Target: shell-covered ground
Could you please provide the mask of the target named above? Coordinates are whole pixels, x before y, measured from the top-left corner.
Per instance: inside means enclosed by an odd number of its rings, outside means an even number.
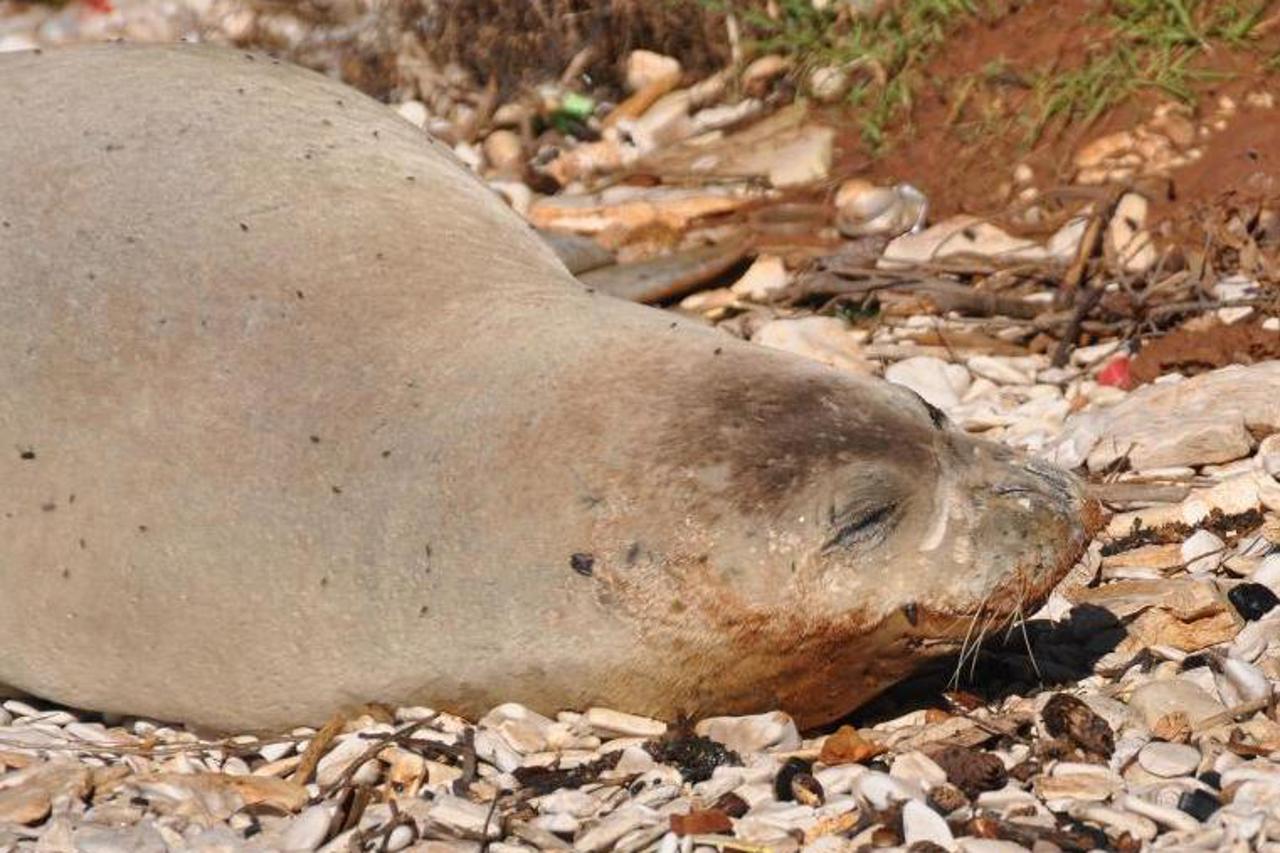
[[[797,53],[795,21],[816,20],[838,33],[890,33],[870,15],[899,15],[920,33],[919,4],[772,3],[718,18],[726,43],[701,49],[654,29],[650,45],[609,41],[614,79],[594,80],[601,57],[566,48],[565,68],[508,79],[432,53],[415,34],[472,19],[447,2],[396,5],[363,0],[287,4],[228,0],[98,0],[54,6],[0,0],[0,50],[36,49],[76,41],[205,39],[270,50],[349,80],[441,140],[544,233],[573,272],[599,289],[698,318],[730,334],[912,387],[963,428],[1079,471],[1110,513],[1105,528],[1041,610],[1006,632],[975,624],[975,643],[945,671],[894,690],[837,727],[804,733],[784,714],[659,722],[607,708],[567,709],[552,719],[509,703],[474,721],[423,708],[380,708],[273,735],[213,737],[176,726],[10,699],[0,709],[0,850],[626,850],[849,851],[872,847],[920,850],[1280,849],[1280,609],[1280,194],[1273,143],[1280,128],[1273,64],[1247,59],[1280,25],[1269,2],[1229,15],[1229,3],[1147,3],[1150,21],[1177,6],[1231,77],[1159,78],[1167,88],[1108,103],[1096,116],[1049,115],[1045,145],[984,144],[982,133],[1008,135],[991,98],[1007,87],[1029,111],[1045,84],[1032,72],[1057,52],[1059,80],[1095,69],[1087,43],[1142,3],[1099,4],[1013,4],[992,18],[966,18],[920,55],[935,76],[915,92],[917,132],[873,152],[871,106],[857,87],[908,84],[878,49],[841,55],[838,42]],[[649,20],[625,3],[594,5],[628,18],[640,33]],[[1132,78],[1155,73],[1138,35]]]

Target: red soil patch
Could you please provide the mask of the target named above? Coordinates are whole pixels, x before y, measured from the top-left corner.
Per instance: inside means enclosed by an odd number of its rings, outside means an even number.
[[[1027,145],[1026,124],[1012,119],[1020,115],[1029,121],[1034,104],[1030,81],[1045,70],[1068,71],[1080,68],[1094,52],[1108,50],[1106,34],[1095,14],[1104,8],[1097,0],[1015,3],[1000,17],[969,22],[949,37],[924,68],[909,119],[891,129],[890,146],[879,158],[872,155],[848,114],[830,117],[839,130],[836,177],[859,174],[879,183],[909,181],[927,193],[934,219],[959,212],[990,216],[1008,209],[1013,190],[1012,171],[1019,162],[1033,167],[1036,185],[1043,189],[1067,184],[1072,176],[1072,157],[1083,143],[1113,131],[1130,128],[1150,116],[1159,95],[1139,96],[1110,110],[1086,127],[1048,127],[1034,147]],[[1228,79],[1198,91],[1199,101],[1210,112],[1219,94],[1230,94],[1241,106],[1226,132],[1216,134],[1204,147],[1204,157],[1174,174],[1167,200],[1154,211],[1155,220],[1219,201],[1229,189],[1275,202],[1280,181],[1280,109],[1244,110],[1244,93],[1280,89],[1275,74],[1267,72],[1259,60],[1276,52],[1280,27],[1274,27],[1251,54],[1218,50],[1199,67],[1228,75]]]

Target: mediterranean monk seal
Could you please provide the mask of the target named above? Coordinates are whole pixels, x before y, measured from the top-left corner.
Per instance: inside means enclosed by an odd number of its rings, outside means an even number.
[[[99,46],[0,56],[0,483],[0,682],[57,702],[235,731],[311,723],[364,701],[427,705],[472,716],[508,700],[545,712],[599,704],[658,717],[786,709],[806,726],[833,720],[985,626],[1035,606],[1076,558],[1087,540],[1086,501],[1072,476],[965,435],[911,391],[750,344],[658,311],[595,294],[572,278],[531,229],[440,146],[384,106],[322,76],[257,55],[203,46]]]

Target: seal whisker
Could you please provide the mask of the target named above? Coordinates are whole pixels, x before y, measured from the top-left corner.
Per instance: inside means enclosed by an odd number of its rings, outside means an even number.
[[[970,640],[973,635],[973,631],[984,612],[991,595],[990,590],[982,599],[970,620],[969,626],[963,639],[955,670],[950,684],[954,687],[958,687],[960,678],[962,673],[967,653],[970,647]],[[974,646],[976,656],[976,642]]]
[[[982,644],[987,635],[988,627],[992,621],[993,613],[989,613],[987,619],[983,621],[983,626],[980,630],[976,641],[974,645],[970,663],[970,670],[969,677],[971,682],[975,678],[976,668],[980,653]]]

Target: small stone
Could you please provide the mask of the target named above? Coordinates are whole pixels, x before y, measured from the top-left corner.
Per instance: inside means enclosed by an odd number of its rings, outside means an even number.
[[[452,834],[469,839],[498,838],[501,834],[501,821],[492,819],[489,808],[486,804],[473,803],[466,799],[448,794],[440,794],[434,799],[427,810],[427,816],[430,822]]]
[[[1049,258],[1047,249],[1034,241],[1014,236],[995,225],[973,216],[959,215],[935,224],[920,232],[902,235],[891,241],[878,261],[876,266],[886,269],[904,269],[941,261],[947,258],[971,256],[1008,264],[1045,261]]]
[[[757,302],[767,302],[772,297],[786,288],[789,282],[788,274],[781,258],[774,255],[759,255],[742,276],[729,288],[738,296]]]
[[[1221,806],[1220,801],[1212,794],[1202,789],[1197,789],[1181,794],[1178,801],[1178,808],[1201,822],[1207,821]]]
[[[802,356],[840,369],[869,375],[872,368],[871,363],[865,356],[860,342],[865,335],[855,332],[842,318],[815,316],[776,319],[762,325],[751,337],[753,343]]]
[[[1227,594],[1228,599],[1244,619],[1248,621],[1255,621],[1260,619],[1271,611],[1280,601],[1276,594],[1268,587],[1262,584],[1246,582],[1232,587]]]
[[[841,234],[850,237],[873,235],[896,236],[916,228],[923,222],[927,212],[927,200],[921,192],[910,184],[900,184],[892,188],[880,187],[861,179],[848,179],[841,184],[835,196],[836,224]]]
[[[327,789],[346,773],[350,765],[366,753],[371,743],[361,737],[351,736],[341,740],[322,757],[317,765],[315,778],[320,787]],[[350,778],[358,784],[371,784],[377,781],[380,774],[379,763],[374,759],[366,759]]]
[[[1192,775],[1199,765],[1201,758],[1199,751],[1193,747],[1179,744],[1157,741],[1147,744],[1138,754],[1138,762],[1142,768],[1155,775],[1166,778]]]
[[[793,719],[785,712],[775,711],[759,715],[735,717],[713,717],[702,720],[695,727],[696,734],[709,738],[722,744],[732,751],[744,756],[753,753],[769,750],[794,750],[800,746],[800,737]]]
[[[926,790],[936,785],[943,784],[948,781],[948,773],[931,758],[920,751],[912,751],[901,754],[895,758],[890,769],[890,775],[896,778],[900,778],[915,782]]]
[[[808,80],[809,90],[813,97],[820,102],[828,104],[837,102],[847,94],[851,85],[851,77],[848,71],[840,66],[829,65],[816,68],[810,74]]]
[[[524,103],[513,101],[501,105],[497,107],[492,117],[491,122],[494,127],[507,128],[519,128],[527,121],[532,121],[532,113],[529,107]]]
[[[853,726],[842,726],[834,733],[825,739],[821,748],[819,759],[823,764],[829,765],[860,764],[885,752],[887,747],[863,738]],[[846,786],[841,792],[848,791]]]
[[[902,813],[903,830],[905,843],[909,846],[921,843],[933,843],[947,850],[956,850],[955,838],[944,818],[928,806],[916,800],[911,800],[904,805]]]
[[[787,138],[786,142],[775,147],[771,153],[762,149],[764,159],[760,165],[764,167],[770,184],[776,188],[796,186],[826,179],[832,167],[834,156],[835,131],[830,127],[811,125],[801,129]]]
[[[1265,556],[1250,576],[1250,581],[1264,585],[1274,592],[1280,588],[1280,552]]]
[[[953,365],[931,356],[916,356],[892,364],[885,371],[884,378],[889,381],[910,388],[931,404],[945,411],[958,405],[962,397],[972,381],[968,371],[963,365]]]
[[[1260,667],[1248,662],[1228,657],[1222,661],[1222,673],[1216,676],[1220,695],[1232,705],[1236,705],[1251,702],[1268,702],[1273,694],[1272,683]]]
[[[674,86],[681,78],[682,70],[680,62],[675,58],[651,51],[641,49],[632,51],[627,57],[625,64],[625,79],[628,90],[637,92],[655,84],[666,84]]]
[[[1203,574],[1215,571],[1225,558],[1226,545],[1218,536],[1206,530],[1198,530],[1182,543],[1180,554],[1187,569],[1191,574]]]
[[[1005,765],[997,755],[963,747],[947,747],[934,754],[933,759],[945,772],[948,781],[969,797],[975,797],[986,791],[998,790],[1007,784],[1008,776]]]
[[[715,809],[709,809],[699,810],[695,809],[685,814],[673,814],[670,818],[670,827],[672,832],[679,836],[731,833],[733,828],[732,820],[725,812]]]
[[[660,737],[667,732],[667,725],[661,721],[646,717],[624,713],[610,709],[597,707],[589,709],[584,716],[585,721],[596,733],[604,737],[630,737],[653,738]]]
[[[1151,681],[1136,688],[1129,699],[1129,705],[1140,717],[1148,728],[1154,729],[1164,719],[1176,714],[1182,714],[1190,725],[1196,725],[1225,711],[1225,706],[1196,684],[1184,677],[1178,677]]]
[[[1194,831],[1199,828],[1199,822],[1183,812],[1171,807],[1152,802],[1131,794],[1121,794],[1116,799],[1116,804],[1125,810],[1149,819],[1160,825],[1176,831]]]
[[[1155,838],[1159,830],[1157,825],[1149,819],[1138,815],[1125,812],[1096,803],[1077,803],[1069,806],[1067,810],[1070,815],[1079,820],[1090,821],[1110,828],[1119,833],[1125,833],[1140,841],[1149,841]]]
[[[1157,252],[1149,234],[1144,227],[1147,219],[1149,203],[1144,197],[1136,193],[1126,193],[1120,200],[1107,227],[1106,236],[1109,248],[1115,255],[1125,272],[1142,273],[1151,268],[1157,259]]]
[[[1035,384],[1034,368],[1026,369],[1021,369],[1013,364],[1011,360],[992,356],[975,356],[965,363],[972,374],[986,378],[1000,385],[1031,385]]]
[[[669,826],[669,819],[663,820],[661,815],[652,809],[642,806],[628,806],[614,812],[592,828],[578,837],[574,845],[575,850],[587,853],[614,849],[622,837],[639,828],[661,823]]]
[[[792,66],[792,61],[778,54],[771,54],[754,59],[744,70],[741,77],[742,87],[750,94],[757,96],[763,95],[772,81],[790,70]]]
[[[496,129],[486,137],[483,144],[485,158],[495,172],[508,175],[518,175],[523,167],[524,163],[523,143],[519,135],[513,131],[504,129]]]
[[[403,118],[421,129],[425,129],[428,119],[428,111],[426,107],[422,102],[414,100],[410,100],[397,105],[395,108],[397,112]]]
[[[290,851],[314,851],[324,842],[337,810],[336,805],[325,803],[309,807],[290,822],[279,837],[280,849]]]
[[[869,770],[859,775],[854,781],[851,792],[878,810],[884,810],[894,804],[912,800],[923,800],[925,796],[924,788],[908,780],[894,777],[886,773]]]

